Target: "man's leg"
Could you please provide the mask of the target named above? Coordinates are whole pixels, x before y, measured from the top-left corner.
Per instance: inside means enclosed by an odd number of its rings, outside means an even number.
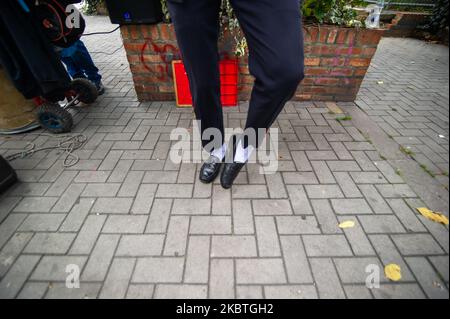
[[[274,122],[284,107],[285,103],[292,98],[300,82],[304,76],[304,62],[303,39],[299,0],[230,0],[247,40],[249,49],[249,71],[255,78],[246,125],[246,129],[254,132],[257,140],[241,139],[236,142],[236,153],[233,163],[226,164],[221,177],[221,183],[224,188],[230,188],[241,170],[251,155],[251,150],[257,148],[263,140],[265,134],[260,134],[261,128],[264,133]],[[248,136],[253,136],[249,132]]]
[[[215,142],[214,148],[222,147],[224,135],[224,129],[222,107],[220,97],[220,81],[218,48],[220,0],[184,0],[181,4],[174,0],[168,0],[170,14],[174,24],[178,43],[182,57],[188,76],[193,100],[194,108],[197,119],[201,121],[200,130],[202,134],[208,129],[218,129],[222,135],[222,140]],[[207,137],[201,141],[204,147],[212,142],[213,138]]]
[[[246,126],[246,129],[253,129],[257,132],[259,128],[269,129],[284,107],[286,102],[292,98],[300,82],[304,76],[304,60],[303,37],[299,0],[231,0],[232,4],[246,37],[249,48],[249,65],[250,73],[256,78],[251,98]],[[259,134],[256,147],[260,145],[264,137]]]
[[[72,58],[73,57],[61,55],[60,57],[62,61],[66,66],[68,72],[72,79],[81,78],[86,78],[86,76],[83,71],[75,62]]]
[[[72,57],[76,62],[83,70],[89,80],[97,86],[100,86],[102,77],[99,73],[99,69],[95,65],[90,54],[82,41],[78,40],[74,45],[76,49],[73,54]]]

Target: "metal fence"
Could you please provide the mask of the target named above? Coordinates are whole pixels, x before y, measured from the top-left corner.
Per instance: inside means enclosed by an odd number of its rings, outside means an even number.
[[[385,7],[391,6],[418,7],[434,7],[437,1],[435,0],[396,0],[388,1],[390,0],[386,0],[384,1]],[[366,2],[371,3],[378,3],[382,1],[372,0],[365,0]]]

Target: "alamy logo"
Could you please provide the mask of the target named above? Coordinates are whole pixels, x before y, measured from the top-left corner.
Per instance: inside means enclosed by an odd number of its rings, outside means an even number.
[[[66,266],[66,270],[64,271],[69,274],[66,278],[66,287],[69,289],[79,289],[80,287],[80,269],[78,265],[72,264],[70,264]]]

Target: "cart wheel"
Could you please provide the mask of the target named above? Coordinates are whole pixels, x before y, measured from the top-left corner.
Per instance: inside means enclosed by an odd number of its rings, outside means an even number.
[[[59,105],[47,103],[40,106],[37,112],[37,118],[42,127],[47,130],[53,133],[66,133],[71,131],[73,124],[73,119],[71,114],[66,110],[60,107]]]
[[[87,79],[80,78],[78,79],[74,79],[71,84],[71,89],[76,93],[74,94],[79,95],[78,100],[83,103],[86,104],[91,104],[95,102],[98,97],[98,91],[95,85]]]

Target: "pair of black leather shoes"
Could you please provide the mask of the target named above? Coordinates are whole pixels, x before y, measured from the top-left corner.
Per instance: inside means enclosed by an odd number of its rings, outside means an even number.
[[[220,172],[223,161],[214,156],[210,156],[210,157],[203,165],[200,171],[200,181],[207,184],[213,182],[216,178]],[[233,162],[231,163],[225,163],[224,168],[221,175],[220,181],[223,188],[227,189],[231,188],[235,180],[246,163],[241,163]],[[234,157],[236,145],[236,139],[233,139],[233,152],[232,154]]]
[[[200,181],[206,184],[211,183],[216,179],[220,172],[221,167],[223,162],[219,159],[211,155],[210,157],[203,165],[200,171]],[[240,163],[234,162],[232,163],[225,163],[224,168],[221,175],[220,181],[223,188],[227,189],[231,188],[235,180],[246,163]]]

